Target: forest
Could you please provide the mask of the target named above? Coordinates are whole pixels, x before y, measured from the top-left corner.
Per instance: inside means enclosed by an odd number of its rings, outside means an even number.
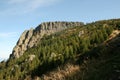
[[[118,80],[119,76],[120,66],[120,55],[119,50],[120,48],[119,41],[120,43],[119,34],[117,36],[109,40],[111,34],[116,30],[120,31],[120,19],[112,19],[110,20],[103,20],[85,24],[86,25],[80,26],[75,26],[71,28],[63,30],[64,31],[57,32],[50,35],[46,35],[41,39],[37,45],[33,47],[28,49],[20,58],[16,59],[9,59],[6,61],[2,61],[0,64],[0,80],[37,80],[36,77],[40,80]],[[69,76],[65,76],[60,79],[46,79],[42,76],[49,74],[59,68],[64,68],[67,64],[76,65],[80,67],[82,69],[80,69],[74,74],[70,73],[70,75]],[[119,70],[118,71],[118,73],[114,73],[114,70]],[[116,65],[115,69],[111,65]],[[117,40],[113,41],[114,38]]]

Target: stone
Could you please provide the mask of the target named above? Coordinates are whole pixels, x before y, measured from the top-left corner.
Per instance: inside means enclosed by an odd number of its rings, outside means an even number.
[[[30,30],[25,30],[20,37],[16,45],[13,49],[12,54],[11,53],[10,58],[18,58],[23,55],[25,51],[29,48],[31,48],[37,45],[37,44],[41,39],[44,35],[49,35],[53,33],[58,32],[62,30],[76,26],[81,26],[85,24],[81,22],[59,22],[55,21],[57,22],[46,22],[42,23],[37,27],[35,29],[31,28]]]
[[[80,37],[84,34],[84,30],[80,31],[78,36]]]
[[[29,61],[32,61],[35,57],[35,55],[29,55]]]

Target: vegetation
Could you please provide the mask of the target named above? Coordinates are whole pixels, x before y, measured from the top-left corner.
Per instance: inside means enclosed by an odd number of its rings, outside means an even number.
[[[118,73],[113,74],[113,67],[110,65],[116,66],[116,69],[119,73],[120,67],[120,63],[119,65],[120,60],[119,47],[114,45],[112,49],[109,45],[109,47],[106,46],[107,42],[110,45],[114,44],[118,44],[115,42],[119,42],[119,40],[114,42],[107,41],[105,45],[105,42],[109,37],[111,33],[115,30],[119,30],[120,28],[120,19],[114,19],[110,20],[107,20],[99,21],[87,24],[81,27],[78,26],[71,28],[65,30],[48,36],[44,36],[38,44],[38,45],[31,48],[27,50],[24,54],[24,55],[17,59],[9,59],[8,61],[0,63],[0,80],[24,80],[36,79],[36,77],[39,77],[39,79],[44,79],[41,77],[49,72],[53,71],[59,67],[63,67],[65,65],[69,63],[73,65],[77,65],[82,68],[81,69],[77,69],[79,70],[74,74],[69,75],[64,78],[66,80],[107,80],[111,79],[113,80],[117,77]],[[30,58],[31,55],[34,55],[35,58],[31,59]]]

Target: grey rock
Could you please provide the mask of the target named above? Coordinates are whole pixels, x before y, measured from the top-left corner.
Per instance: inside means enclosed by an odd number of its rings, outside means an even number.
[[[42,23],[37,27],[34,29],[31,28],[30,30],[25,30],[20,37],[16,45],[13,49],[12,54],[11,53],[10,58],[18,58],[24,54],[24,53],[27,49],[37,45],[37,44],[41,39],[44,35],[49,35],[56,32],[69,28],[76,26],[80,26],[85,25],[81,22],[46,22]]]
[[[35,55],[29,55],[29,61],[32,61],[35,57]]]
[[[28,30],[25,30],[20,37],[20,38],[17,43],[17,45],[19,45],[23,44],[27,33],[28,33]]]
[[[80,31],[78,36],[80,37],[85,33],[83,29],[82,31]]]

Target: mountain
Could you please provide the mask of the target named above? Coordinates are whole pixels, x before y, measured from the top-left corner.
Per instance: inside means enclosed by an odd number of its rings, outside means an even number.
[[[80,22],[72,22],[74,23],[68,22],[50,22],[40,24],[37,28],[28,30],[24,32],[23,33],[17,43],[14,49],[13,48],[13,52],[8,60],[0,63],[0,80],[119,80],[120,78],[120,52],[119,54],[120,46],[120,19],[113,19],[109,20],[106,20],[98,21],[86,24],[84,24]],[[61,25],[57,24],[61,23]],[[50,26],[51,23],[51,28]]]
[[[12,54],[11,54],[10,58],[19,58],[22,54],[23,56],[23,54],[27,49],[32,47],[36,45],[37,45],[37,44],[41,39],[44,35],[49,35],[53,33],[58,32],[65,29],[75,26],[81,26],[85,24],[81,22],[44,22],[46,23],[41,23],[39,26],[34,29],[31,28],[30,30],[25,30],[20,37],[20,38],[17,43],[13,50]]]

